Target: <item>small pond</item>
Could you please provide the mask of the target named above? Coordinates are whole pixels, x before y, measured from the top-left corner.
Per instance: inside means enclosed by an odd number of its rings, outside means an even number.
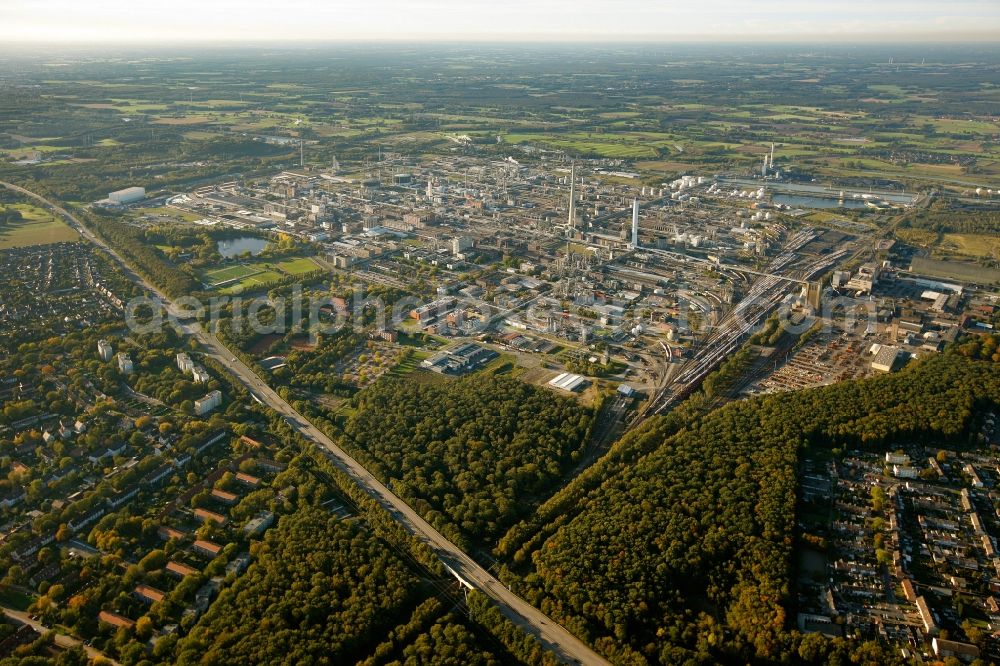
[[[268,245],[268,240],[252,237],[237,238],[221,240],[217,242],[218,252],[225,258],[229,258],[249,252],[254,256],[261,254]]]

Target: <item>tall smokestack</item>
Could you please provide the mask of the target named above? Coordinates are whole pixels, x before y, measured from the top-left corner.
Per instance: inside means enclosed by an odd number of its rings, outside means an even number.
[[[575,184],[575,161],[571,166],[570,200],[568,218],[568,232],[571,236],[575,228],[576,209]]]
[[[633,206],[632,225],[631,244],[633,248],[639,248],[639,243],[638,235],[639,231],[639,204],[638,199],[634,199]]]

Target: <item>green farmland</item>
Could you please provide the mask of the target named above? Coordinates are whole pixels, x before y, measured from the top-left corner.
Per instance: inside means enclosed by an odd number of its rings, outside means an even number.
[[[10,223],[0,228],[0,249],[5,249],[62,242],[70,242],[79,240],[79,235],[63,222],[55,218],[45,210],[29,204],[15,204],[7,207],[20,212],[24,219],[20,221]]]

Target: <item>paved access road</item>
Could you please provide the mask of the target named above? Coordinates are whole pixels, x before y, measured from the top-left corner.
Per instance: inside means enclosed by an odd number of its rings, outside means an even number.
[[[113,666],[121,666],[118,662],[92,647],[85,645],[77,639],[71,636],[56,632],[54,634],[54,643],[61,648],[68,649],[78,645],[82,645],[86,653],[92,660],[99,657]],[[19,623],[28,625],[41,635],[53,630],[36,620],[32,620],[27,613],[4,607],[1,607],[3,614]]]
[[[524,630],[533,635],[548,649],[568,664],[604,665],[609,663],[566,629],[513,593],[457,546],[447,539],[421,517],[404,501],[393,493],[331,439],[295,410],[245,364],[237,358],[213,335],[196,323],[183,323],[185,332],[197,339],[205,349],[257,398],[280,414],[292,428],[326,452],[334,463],[375,500],[399,523],[409,532],[431,547],[445,565],[470,586],[492,598],[504,615]],[[29,196],[63,217],[87,240],[108,252],[120,264],[127,275],[158,298],[169,313],[179,316],[179,312],[170,299],[132,270],[116,252],[92,233],[69,212],[40,196],[21,187],[0,181],[0,185]]]

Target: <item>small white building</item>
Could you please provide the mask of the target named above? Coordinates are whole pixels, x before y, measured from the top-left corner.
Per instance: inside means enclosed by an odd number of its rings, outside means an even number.
[[[244,526],[243,530],[246,535],[252,537],[256,537],[262,534],[274,523],[275,515],[268,511],[262,511],[253,518]]]
[[[890,453],[886,453],[885,458],[885,462],[889,464],[896,465],[909,465],[910,461],[910,457],[906,454]]]
[[[187,373],[192,371],[194,367],[194,364],[190,357],[187,353],[182,352],[177,354],[176,359],[178,369],[183,373]]]
[[[461,236],[453,239],[451,244],[452,246],[452,253],[456,255],[460,254],[466,250],[471,249],[474,245],[473,239],[468,237]]]
[[[193,381],[197,383],[207,383],[211,379],[211,375],[201,365],[195,365],[191,370]]]
[[[963,471],[970,477],[970,481],[973,487],[980,488],[986,487],[976,468],[971,463],[964,465]]]
[[[222,404],[222,395],[220,390],[214,390],[205,395],[203,398],[199,399],[194,402],[194,413],[200,416],[207,414]]]
[[[899,478],[914,479],[918,477],[918,470],[914,467],[903,465],[893,465],[892,470],[895,477]]]
[[[98,343],[97,347],[99,356],[104,362],[110,361],[113,355],[113,349],[110,343],[106,340],[102,339]]]
[[[127,375],[131,374],[133,371],[133,363],[128,354],[124,352],[120,352],[117,357],[118,365],[120,373]]]

